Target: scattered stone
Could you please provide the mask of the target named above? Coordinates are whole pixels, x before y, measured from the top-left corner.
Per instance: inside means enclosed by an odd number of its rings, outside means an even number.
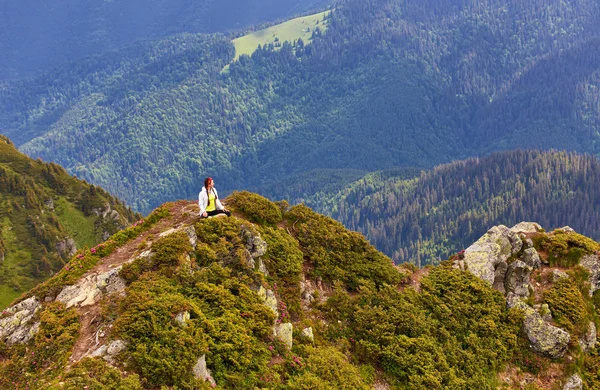
[[[524,311],[523,329],[530,342],[533,350],[543,355],[554,359],[562,357],[567,350],[570,339],[569,333],[559,328],[545,322],[534,308],[530,307],[516,296],[510,296],[508,299],[508,304],[510,308],[516,308]]]
[[[197,245],[198,240],[195,228],[194,226],[189,226],[183,229],[183,230],[188,236],[191,246],[195,249]]]
[[[178,325],[182,327],[188,326],[187,325],[187,321],[190,320],[190,313],[187,311],[183,312],[181,312],[176,315],[175,320]]]
[[[535,233],[541,231],[542,229],[540,225],[534,222],[520,222],[520,223],[514,226],[510,229],[512,232],[519,233]]]
[[[579,390],[583,389],[583,382],[581,377],[577,374],[573,374],[567,381],[564,387],[563,386],[563,390]]]
[[[211,374],[211,371],[207,368],[206,359],[206,355],[202,355],[197,361],[196,365],[193,368],[193,372],[196,379],[202,379],[210,383],[214,388],[217,384]]]
[[[596,290],[600,289],[600,256],[596,254],[592,254],[584,256],[580,259],[580,265],[586,269],[590,274],[589,279],[590,285],[589,294],[590,298]]]
[[[256,259],[262,256],[266,253],[267,247],[267,243],[260,236],[260,234],[254,232],[245,226],[243,224],[241,231],[241,235],[246,244],[246,248],[252,259]]]
[[[555,268],[552,272],[553,283],[554,282],[556,282],[561,279],[565,279],[569,277],[567,273],[563,271],[556,269]]]
[[[588,352],[595,348],[597,340],[597,331],[595,323],[592,321],[590,321],[587,332],[580,338],[579,343],[581,347],[584,352]]]
[[[279,339],[285,344],[287,348],[291,350],[293,343],[293,325],[290,323],[284,323],[278,324],[275,328],[275,336]]]
[[[314,342],[314,336],[312,327],[308,327],[303,329],[301,334],[304,338],[308,339],[312,342]]]
[[[45,207],[49,209],[50,210],[54,210],[55,208],[55,206],[52,198],[50,198],[44,202]]]

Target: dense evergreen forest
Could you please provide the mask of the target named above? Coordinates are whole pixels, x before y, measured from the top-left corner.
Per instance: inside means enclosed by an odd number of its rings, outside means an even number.
[[[243,56],[223,72],[235,55],[229,38],[219,35],[180,34],[154,41],[148,41],[82,60],[57,72],[0,86],[0,127],[25,153],[61,164],[71,172],[120,196],[136,209],[146,212],[167,199],[195,197],[203,177],[211,175],[224,195],[235,188],[252,188],[267,196],[278,194],[270,190],[316,171],[331,188],[341,188],[354,173],[401,167],[429,168],[450,161],[512,148],[557,148],[599,154],[599,37],[600,7],[597,1],[550,2],[405,0],[347,0],[336,3],[324,31],[315,30],[310,45],[300,41],[259,48],[251,57]]]
[[[422,172],[413,178],[407,179],[405,174],[394,172],[373,173],[350,185],[332,198],[322,197],[318,203],[313,200],[315,206],[331,215],[350,228],[363,232],[376,247],[392,257],[395,262],[411,261],[419,265],[438,262],[465,248],[486,232],[490,226],[502,224],[512,226],[523,221],[535,221],[548,230],[568,225],[578,232],[583,232],[596,240],[600,237],[600,161],[595,157],[565,152],[513,151],[493,154],[485,158],[475,158],[439,166],[432,170]]]
[[[94,0],[65,0],[58,2],[31,0],[18,1],[0,0],[0,76],[0,80],[13,79],[36,74],[65,64],[88,55],[104,52],[143,39],[155,39],[182,32],[197,33],[209,33],[241,30],[252,26],[285,18],[327,5],[328,0],[253,0],[249,1],[233,0],[140,0],[116,1]]]

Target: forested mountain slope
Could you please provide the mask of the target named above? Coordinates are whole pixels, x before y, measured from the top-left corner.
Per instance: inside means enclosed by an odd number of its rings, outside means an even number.
[[[435,263],[463,249],[493,225],[503,224],[511,226],[521,221],[538,221],[543,227],[556,228],[568,225],[594,239],[600,238],[600,161],[595,157],[565,152],[511,151],[442,165],[408,179],[404,173],[389,172],[373,173],[349,185],[332,197],[324,196],[310,204],[335,218],[351,229],[363,232],[377,248],[390,256],[396,262],[411,261],[418,264]]]
[[[281,43],[278,52],[268,45],[224,69],[234,58],[233,44],[223,36],[177,35],[157,41],[136,44],[116,52],[89,58],[61,71],[28,81],[5,84],[0,93],[0,126],[27,154],[58,162],[71,172],[120,196],[138,210],[148,211],[166,199],[196,197],[203,176],[213,176],[223,194],[237,188],[254,188],[268,196],[270,189],[312,171],[332,173],[331,181],[357,171],[372,171],[398,167],[427,168],[457,159],[517,147],[570,149],[598,155],[598,71],[600,6],[597,1],[547,2],[406,0],[349,0],[336,3],[323,31],[315,29],[312,42]]]
[[[78,248],[91,247],[105,240],[112,234],[128,225],[139,217],[121,202],[101,189],[69,176],[62,167],[52,163],[48,164],[32,160],[18,151],[7,138],[0,136],[0,307],[4,308],[15,298],[61,269]]]
[[[0,0],[0,80],[23,77],[49,70],[53,67],[62,66],[76,59],[114,49],[141,39],[155,39],[182,32],[197,33],[211,33],[242,29],[254,25],[286,18],[326,5],[327,0],[253,0],[249,1],[235,0],[151,0],[115,1],[93,0],[67,0],[59,2],[49,2],[37,0],[26,0],[20,1]]]
[[[366,390],[376,388],[423,390],[521,388],[523,383],[537,389],[555,389],[574,382],[593,389],[599,385],[598,368],[600,364],[596,339],[598,288],[599,244],[572,231],[540,232],[537,224],[525,223],[510,229],[498,225],[472,246],[477,248],[436,267],[418,270],[412,265],[395,266],[360,234],[346,230],[340,223],[300,205],[291,207],[285,202],[273,203],[253,193],[235,193],[224,200],[233,213],[231,217],[197,219],[197,204],[189,201],[170,202],[152,212],[144,222],[115,234],[106,243],[78,252],[60,272],[28,293],[0,315],[0,384],[1,388],[56,389],[114,388],[119,389],[244,389],[263,388],[293,390],[316,389]],[[477,272],[493,265],[498,268],[494,285]],[[478,252],[488,260],[477,269]]]

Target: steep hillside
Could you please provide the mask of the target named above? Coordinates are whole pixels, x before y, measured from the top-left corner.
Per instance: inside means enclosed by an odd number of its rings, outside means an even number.
[[[301,205],[290,208],[286,202],[273,203],[253,193],[235,193],[225,200],[234,216],[198,220],[196,204],[187,201],[165,204],[139,223],[112,236],[106,243],[78,252],[57,275],[22,297],[19,303],[4,311],[0,318],[0,384],[3,388],[56,389],[109,388],[132,389],[171,387],[185,389],[219,388],[324,389],[378,389],[518,388],[525,382],[540,389],[554,389],[569,381],[582,383],[591,388],[598,385],[594,302],[596,295],[599,244],[571,231],[541,232],[537,224],[523,223],[510,230],[503,226],[495,227],[468,250],[436,268],[397,267],[357,233],[346,230],[342,225]]]
[[[37,0],[28,0],[16,2],[1,0],[0,5],[0,23],[3,27],[0,32],[0,80],[12,79],[41,73],[55,67],[63,66],[76,59],[118,48],[138,40],[155,39],[182,32],[195,33],[209,33],[243,29],[250,26],[285,18],[327,5],[328,0],[280,0],[276,1],[204,0],[195,1],[185,0],[114,1],[76,0],[66,0],[59,3],[49,3]]]
[[[101,189],[81,181],[67,174],[64,169],[55,164],[48,164],[32,160],[18,151],[7,137],[0,136],[0,307],[5,307],[15,298],[61,269],[78,248],[92,247],[135,220],[137,216],[121,202]]]
[[[597,102],[600,7],[597,1],[585,0],[562,3],[491,1],[348,0],[337,3],[327,18],[327,30],[312,30],[310,45],[300,41],[265,46],[231,65],[228,72],[221,72],[235,57],[233,41],[222,36],[180,34],[87,59],[36,79],[5,84],[0,90],[0,127],[25,153],[59,163],[69,171],[116,194],[144,213],[169,199],[192,198],[197,193],[202,177],[213,176],[224,193],[241,188],[270,188],[285,180],[316,170],[346,170],[373,171],[398,167],[432,168],[436,164],[516,147],[558,148],[600,154],[597,129],[600,113]]]
[[[600,239],[600,161],[594,157],[564,152],[514,151],[494,154],[488,157],[462,161],[440,166],[410,178],[403,172],[396,173],[392,171],[368,175],[343,189],[334,196],[324,196],[314,203],[318,209],[342,222],[348,228],[363,232],[376,247],[391,257],[396,262],[411,261],[417,264],[435,263],[464,248],[485,232],[492,225],[501,224],[512,225],[524,220],[534,220],[546,227],[553,228],[569,225],[581,233],[596,239]]]

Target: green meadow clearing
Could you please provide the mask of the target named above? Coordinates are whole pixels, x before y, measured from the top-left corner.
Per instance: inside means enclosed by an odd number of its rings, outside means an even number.
[[[326,30],[327,26],[327,22],[326,18],[331,11],[327,11],[293,19],[292,19],[277,25],[272,26],[268,28],[250,33],[244,36],[237,38],[232,41],[235,47],[236,53],[234,61],[244,54],[250,55],[256,50],[259,45],[263,46],[274,43],[275,49],[279,49],[277,43],[281,44],[286,41],[292,43],[300,38],[307,44],[310,43],[313,32],[318,27],[322,32]]]

